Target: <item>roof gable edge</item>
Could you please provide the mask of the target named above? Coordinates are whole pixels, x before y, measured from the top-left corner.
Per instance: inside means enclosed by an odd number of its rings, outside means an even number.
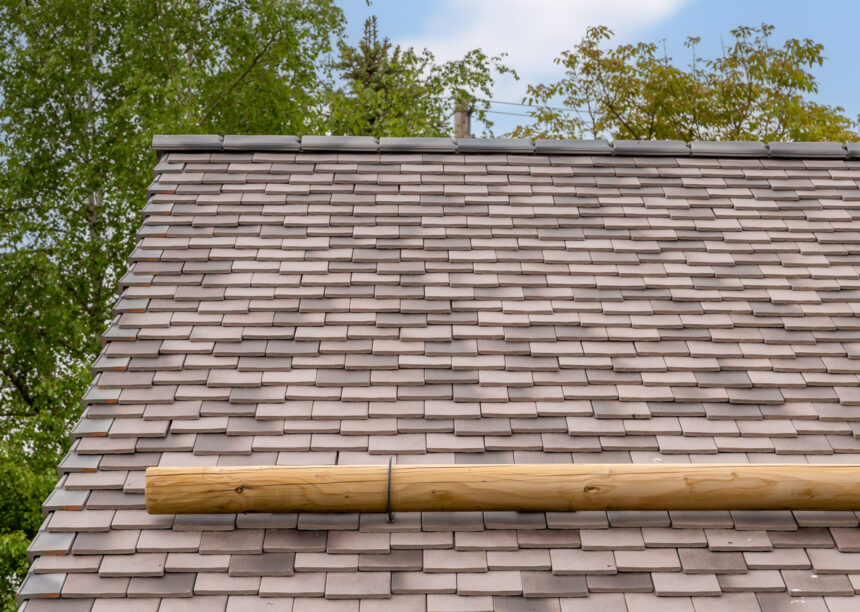
[[[698,141],[688,142],[673,140],[577,140],[469,138],[460,139],[423,137],[396,138],[392,137],[375,138],[360,136],[228,135],[154,135],[151,148],[159,152],[182,151],[239,151],[411,153],[494,153],[552,155],[739,157],[752,158],[860,159],[860,143],[814,142],[779,142],[765,143],[754,141]]]

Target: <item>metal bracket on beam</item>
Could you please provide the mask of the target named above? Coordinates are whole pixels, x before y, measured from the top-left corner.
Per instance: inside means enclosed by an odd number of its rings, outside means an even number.
[[[391,488],[392,468],[393,456],[390,456],[388,464],[387,487],[387,506],[386,510],[387,516],[387,522],[392,523],[395,518],[394,513],[391,506]]]

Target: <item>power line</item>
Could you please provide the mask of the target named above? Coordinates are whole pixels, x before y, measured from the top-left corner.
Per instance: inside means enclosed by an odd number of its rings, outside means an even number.
[[[486,110],[483,112],[489,113],[505,115],[513,116],[528,117],[532,118],[532,115],[523,113],[517,113],[501,111],[491,110]]]
[[[543,109],[551,110],[561,112],[574,112],[580,115],[584,112],[583,110],[569,107],[567,108],[536,105],[521,103],[517,103],[487,99],[479,100],[480,101],[495,104],[512,106],[528,108]],[[535,119],[536,117],[529,113],[520,113],[487,109],[483,112],[510,116],[525,117]]]
[[[579,109],[558,107],[554,107],[550,106],[529,104],[507,102],[495,100],[483,100],[493,104],[499,104],[504,105],[525,107],[532,108],[547,108],[545,109],[567,112],[571,111],[581,112]]]
[[[534,107],[538,105],[536,105],[521,103],[517,103],[507,102],[495,100],[483,100],[495,104],[499,104],[513,106],[530,107]]]

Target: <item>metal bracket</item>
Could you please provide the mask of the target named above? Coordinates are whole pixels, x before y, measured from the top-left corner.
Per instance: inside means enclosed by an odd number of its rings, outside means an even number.
[[[392,523],[395,519],[394,513],[391,508],[391,484],[392,466],[393,456],[390,455],[388,465],[387,490],[387,505],[386,509],[387,517],[387,522]]]

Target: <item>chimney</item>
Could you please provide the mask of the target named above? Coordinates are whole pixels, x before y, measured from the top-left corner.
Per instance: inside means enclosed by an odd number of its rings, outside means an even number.
[[[471,122],[472,106],[467,97],[464,96],[455,101],[454,114],[454,126],[456,138],[467,138],[472,137],[471,128]]]

